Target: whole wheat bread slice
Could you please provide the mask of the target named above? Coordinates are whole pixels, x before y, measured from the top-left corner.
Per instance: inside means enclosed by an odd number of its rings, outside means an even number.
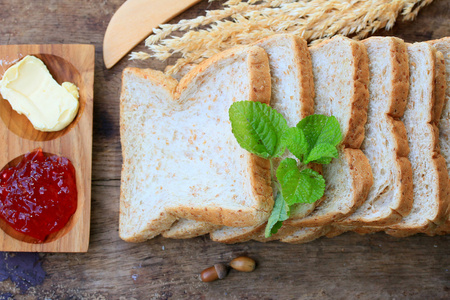
[[[272,190],[270,184],[270,169],[268,161],[257,157],[240,148],[233,136],[228,118],[228,109],[233,102],[243,99],[268,103],[270,96],[270,77],[267,54],[262,48],[254,46],[237,48],[217,55],[199,65],[186,75],[179,83],[157,71],[128,68],[123,71],[121,101],[121,138],[123,157],[120,210],[120,237],[127,241],[139,242],[153,237],[168,229],[179,217],[229,226],[251,226],[265,222],[273,206]],[[221,139],[211,139],[218,135]]]
[[[361,149],[368,159],[372,169],[374,179],[374,183],[369,192],[367,199],[352,215],[337,223],[343,225],[378,225],[382,226],[392,224],[399,221],[410,212],[412,205],[413,193],[412,172],[411,165],[407,157],[409,149],[405,127],[403,123],[396,119],[403,116],[406,105],[409,88],[409,69],[406,45],[402,40],[392,37],[373,37],[363,41],[368,53],[370,73],[368,119],[365,128],[366,135]]]
[[[400,237],[422,232],[430,232],[445,219],[449,200],[449,178],[445,160],[439,151],[439,131],[437,127],[445,98],[437,82],[442,82],[442,72],[443,68],[442,61],[438,57],[442,58],[441,54],[437,53],[434,47],[426,43],[416,43],[408,46],[410,69],[410,90],[406,109],[402,119],[406,128],[410,150],[409,158],[413,170],[414,200],[411,212],[398,223],[390,226],[385,232],[391,235]]]

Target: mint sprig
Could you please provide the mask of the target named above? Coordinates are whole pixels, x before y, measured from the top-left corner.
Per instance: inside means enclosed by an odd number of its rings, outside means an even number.
[[[336,118],[322,115],[311,115],[300,121],[295,127],[289,128],[283,116],[274,109],[267,105],[259,102],[245,101],[240,101],[232,104],[229,110],[229,115],[233,134],[241,147],[254,154],[267,159],[271,159],[279,157],[284,153],[286,148],[304,165],[313,162],[323,164],[329,164],[338,154],[337,148],[342,138],[340,127]],[[289,218],[291,206],[301,203],[313,203],[323,196],[325,188],[325,180],[319,173],[307,168],[300,171],[296,160],[291,158],[286,158],[280,164],[276,172],[276,176],[279,181],[274,183],[279,187],[274,206],[266,227],[265,236],[269,237],[277,232],[282,225],[282,222]],[[273,179],[275,170],[271,170]]]

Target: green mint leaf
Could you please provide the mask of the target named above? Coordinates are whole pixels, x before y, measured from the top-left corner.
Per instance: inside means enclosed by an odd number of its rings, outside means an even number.
[[[324,115],[312,115],[303,119],[297,124],[297,128],[301,129],[305,136],[308,146],[307,154],[302,161],[306,164],[310,162],[328,163],[330,162],[329,158],[333,158],[338,156],[338,150],[333,150],[341,141],[342,135],[338,121],[334,116],[329,117]]]
[[[281,184],[282,177],[283,178],[285,178],[287,173],[291,171],[296,169],[298,171],[297,163],[295,159],[291,158],[286,158],[281,161],[279,166],[276,171],[276,175],[279,183]]]
[[[304,161],[305,164],[309,164],[307,163],[314,161],[319,163],[323,161],[327,164],[331,162],[332,158],[338,157],[338,152],[337,147],[331,144],[323,143],[322,144],[318,144],[313,148]]]
[[[311,115],[301,120],[297,125],[297,127],[303,130],[309,145],[314,145],[323,143],[327,143],[336,146],[341,142],[342,136],[339,124],[337,120],[333,115],[329,117],[324,115],[317,115]]]
[[[314,161],[316,163],[323,164],[327,164],[331,163],[331,162],[333,158],[331,157],[323,157]]]
[[[298,168],[295,159],[289,158],[285,158],[280,164],[276,172],[277,178],[281,186],[282,193],[285,200],[288,205],[292,205],[298,203],[313,203],[322,197],[325,189],[325,180],[320,174],[310,169],[305,169],[301,171]]]
[[[231,123],[233,133],[240,146],[250,152],[264,158],[280,157],[285,151],[285,147],[281,140],[283,133],[288,127],[286,121],[282,115],[267,105],[259,102],[247,101],[240,101],[232,104],[229,109],[229,116]]]
[[[278,192],[276,197],[274,207],[270,216],[267,223],[265,230],[265,237],[267,238],[271,236],[272,234],[276,234],[281,227],[284,220],[287,220],[289,217],[289,207],[285,201],[284,200],[281,192],[282,191]]]
[[[288,149],[291,153],[301,161],[303,161],[305,156],[308,152],[308,143],[305,136],[304,131],[296,127],[292,127],[287,129],[284,133],[282,137],[282,142]]]

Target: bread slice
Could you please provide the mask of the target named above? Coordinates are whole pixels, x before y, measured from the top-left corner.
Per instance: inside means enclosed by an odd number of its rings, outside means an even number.
[[[315,97],[315,113],[335,116],[339,121],[343,135],[339,157],[335,159],[328,165],[323,165],[323,175],[326,181],[326,186],[324,198],[311,214],[299,217],[295,214],[285,222],[286,226],[311,227],[322,226],[342,219],[353,213],[364,201],[373,182],[373,178],[369,162],[365,156],[359,148],[364,140],[364,128],[367,118],[369,71],[368,59],[366,49],[362,43],[341,36],[337,36],[316,46],[310,48],[314,75]]]
[[[293,35],[275,35],[254,44],[261,47],[268,53],[272,82],[272,89],[271,106],[283,115],[286,119],[289,126],[294,126],[303,118],[313,113],[314,109],[314,89],[313,76],[310,56],[306,41]],[[210,233],[210,238],[215,241],[226,243],[231,243],[242,242],[248,240],[255,234],[260,232],[264,232],[265,221],[257,226],[242,228],[223,227]],[[303,210],[309,213],[314,209],[315,204],[303,204]],[[273,160],[275,170],[283,158],[294,157],[289,154],[285,154],[282,158]]]
[[[259,46],[237,48],[217,55],[199,65],[186,75],[179,83],[157,71],[128,68],[124,70],[122,80],[121,107],[121,138],[123,157],[120,210],[120,237],[126,241],[139,242],[153,237],[170,228],[177,218],[184,218],[230,226],[250,226],[262,223],[266,220],[273,206],[273,200],[270,178],[269,162],[252,155],[240,147],[232,134],[228,116],[228,108],[235,101],[244,99],[269,103],[270,95],[270,77],[267,54]],[[220,139],[210,138],[219,135]]]
[[[368,53],[370,73],[368,119],[365,128],[366,135],[362,145],[361,149],[368,159],[372,169],[374,179],[374,183],[369,192],[367,199],[352,215],[337,223],[343,225],[352,225],[365,226],[378,225],[382,226],[397,223],[410,212],[412,205],[413,193],[412,172],[411,165],[407,157],[409,150],[405,126],[402,122],[396,119],[402,117],[405,109],[409,87],[409,73],[408,56],[405,43],[400,39],[392,37],[373,37],[363,41]]]
[[[402,119],[406,128],[410,150],[409,158],[413,170],[414,200],[411,212],[398,223],[390,226],[385,232],[391,235],[400,237],[422,232],[430,232],[438,225],[444,221],[449,203],[449,178],[445,160],[439,151],[439,132],[437,127],[439,119],[440,108],[445,100],[439,86],[436,86],[436,82],[442,82],[442,61],[436,58],[438,54],[432,45],[425,43],[416,43],[408,46],[410,70],[410,90],[406,109]]]

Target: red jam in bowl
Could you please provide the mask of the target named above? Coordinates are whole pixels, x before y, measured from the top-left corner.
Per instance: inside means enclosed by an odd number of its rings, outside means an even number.
[[[43,243],[47,236],[63,228],[77,209],[77,194],[75,170],[69,159],[54,155],[46,157],[40,148],[25,155],[17,166],[6,168],[0,172],[0,217],[16,230],[34,238]]]

